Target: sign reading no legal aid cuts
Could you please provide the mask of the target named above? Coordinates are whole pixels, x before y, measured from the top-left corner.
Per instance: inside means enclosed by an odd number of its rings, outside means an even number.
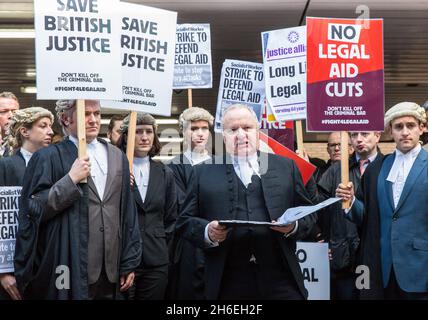
[[[211,50],[210,24],[181,24],[177,25],[176,34],[175,61],[174,78],[173,89],[199,88],[212,88],[212,73]]]
[[[307,130],[312,131],[383,131],[384,99],[383,27],[383,19],[362,20],[346,19],[307,18],[307,44],[308,48],[307,59],[307,100],[308,104],[307,117]]]
[[[308,291],[308,300],[330,300],[330,276],[328,252],[328,243],[296,242],[296,254],[302,273],[305,287]]]
[[[264,107],[265,93],[264,84],[263,65],[259,63],[248,62],[244,61],[226,59],[222,67],[220,83],[217,102],[217,106],[215,124],[214,128],[215,132],[221,132],[222,127],[221,124],[224,111],[232,104],[244,104],[252,108],[257,116],[260,123],[261,120],[261,114]]]
[[[262,41],[266,94],[267,99],[276,119],[282,121],[304,119],[306,118],[306,26],[297,27],[264,32],[262,34]]]
[[[36,61],[37,81],[37,99],[121,99],[120,45],[119,41],[120,25],[115,11],[119,4],[119,0],[89,0],[85,1],[73,0],[35,0]]]
[[[121,17],[121,44],[123,81],[121,85],[123,92],[122,101],[102,101],[101,105],[109,108],[139,111],[166,116],[170,116],[171,112],[172,86],[173,80],[175,37],[177,13],[170,11],[134,4],[121,2],[118,11]]]
[[[18,223],[19,201],[22,187],[0,187],[0,273],[8,273],[14,271],[14,257],[16,236],[18,229]]]

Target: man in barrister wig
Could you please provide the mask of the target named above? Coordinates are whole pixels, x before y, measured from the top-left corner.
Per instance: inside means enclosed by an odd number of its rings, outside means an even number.
[[[26,299],[120,299],[122,292],[127,290],[133,282],[135,268],[139,265],[141,256],[141,245],[135,205],[130,188],[129,166],[125,155],[117,148],[98,138],[101,118],[99,100],[85,100],[85,126],[88,157],[78,159],[77,121],[76,100],[58,100],[56,107],[57,115],[65,133],[68,137],[59,143],[40,150],[33,155],[28,165],[24,178],[19,217],[19,227],[15,255],[15,274],[21,295]],[[88,183],[81,183],[86,178]]]
[[[426,121],[425,110],[415,103],[411,102],[403,102],[395,105],[386,112],[384,120],[385,128],[397,144],[395,152],[369,164],[363,176],[355,198],[352,182],[347,185],[340,184],[335,194],[348,200],[354,199],[350,210],[346,210],[348,217],[361,226],[362,233],[361,238],[359,264],[366,267],[365,271],[366,281],[360,281],[359,293],[361,299],[386,299],[399,300],[428,299],[428,274],[426,270],[428,263],[428,154],[421,146],[419,140],[423,132]]]
[[[169,165],[174,173],[175,180],[177,187],[178,203],[181,208],[184,201],[187,189],[187,183],[192,167],[206,163],[210,163],[212,159],[209,149],[210,129],[212,129],[214,118],[207,110],[199,107],[191,107],[183,111],[179,117],[179,126],[183,136],[183,146],[184,152],[173,159]],[[183,300],[200,300],[204,299],[204,281],[203,277],[205,260],[203,251],[199,248],[195,247],[193,243],[177,235],[173,244],[172,257],[172,268],[169,289],[169,298]]]

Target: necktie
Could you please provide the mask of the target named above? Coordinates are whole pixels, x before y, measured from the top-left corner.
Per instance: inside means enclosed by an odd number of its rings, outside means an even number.
[[[368,159],[362,160],[364,159],[360,159],[359,162],[359,167],[360,173],[362,176],[365,170],[366,166],[366,165],[369,161]]]

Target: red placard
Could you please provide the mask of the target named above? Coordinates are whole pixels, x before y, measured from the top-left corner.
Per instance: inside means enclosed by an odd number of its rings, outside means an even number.
[[[295,153],[277,141],[260,131],[260,140],[268,146],[272,150],[274,154],[289,158],[295,161],[298,168],[301,174],[303,181],[305,185],[312,175],[316,169],[316,167],[310,163],[300,157]]]
[[[384,131],[383,119],[384,111],[384,73],[383,50],[383,19],[377,19],[363,20],[351,19],[307,18],[307,131]]]

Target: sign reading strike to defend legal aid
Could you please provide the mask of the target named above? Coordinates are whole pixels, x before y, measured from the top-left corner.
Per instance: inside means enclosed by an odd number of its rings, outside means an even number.
[[[252,108],[257,116],[260,123],[262,111],[264,107],[265,94],[263,68],[262,64],[258,63],[226,59],[223,64],[218,95],[215,124],[214,128],[215,132],[221,132],[221,124],[224,112],[231,104],[244,104]]]
[[[172,87],[173,81],[175,38],[177,13],[170,11],[134,4],[121,2],[118,11],[121,17],[121,41],[122,73],[123,81],[121,85],[123,92],[121,102],[116,101],[102,102],[103,106],[110,108],[146,112],[159,115],[170,116],[171,112]]]
[[[115,18],[119,0],[35,0],[36,61],[37,81],[37,99],[121,99],[121,79],[119,34],[120,30],[119,20]]]
[[[22,187],[0,187],[0,273],[14,272],[14,257],[16,236],[18,229],[18,223],[19,201]]]
[[[177,25],[176,34],[175,61],[174,78],[173,89],[199,88],[212,88],[212,73],[211,50],[210,24],[181,24]]]
[[[263,56],[266,92],[266,96],[272,111],[276,119],[280,121],[297,120],[306,118],[306,26],[263,32],[262,37]]]
[[[308,48],[307,59],[307,104],[307,130],[312,131],[383,131],[384,99],[383,27],[383,19],[364,20],[344,19],[307,18],[307,44]]]

